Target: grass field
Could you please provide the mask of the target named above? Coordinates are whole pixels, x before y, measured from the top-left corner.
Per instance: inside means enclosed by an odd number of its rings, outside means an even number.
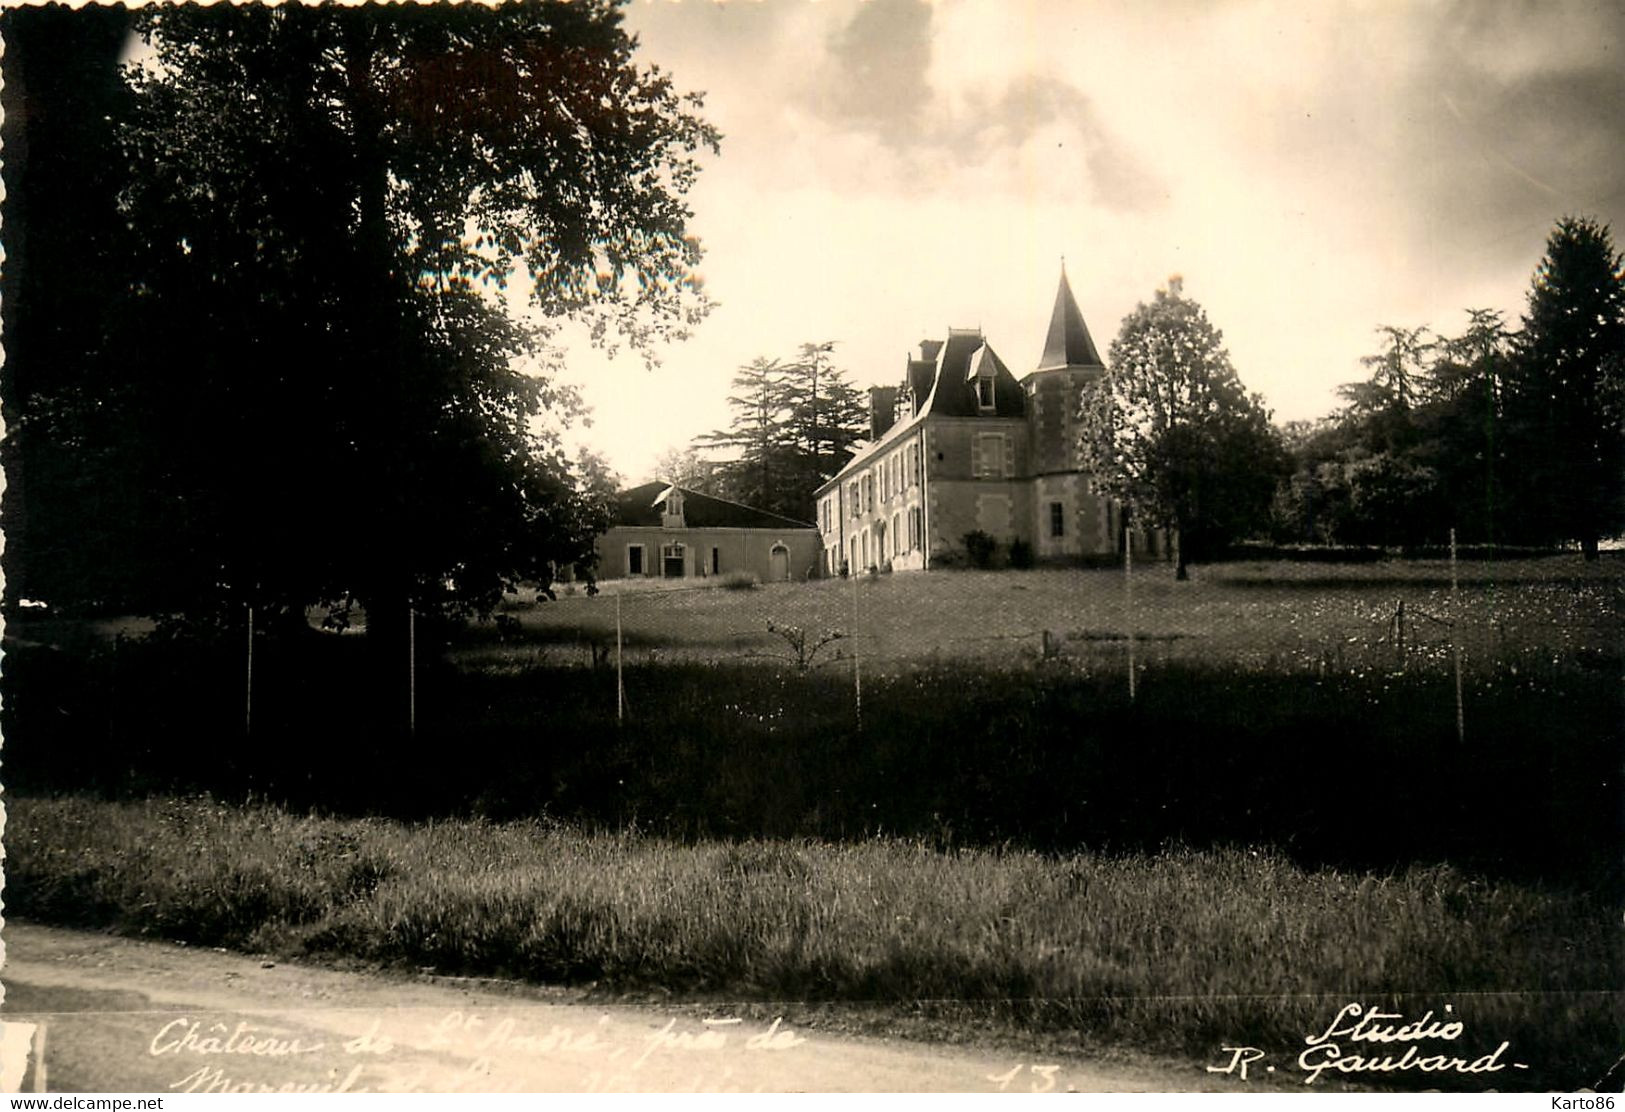
[[[818,658],[825,663],[853,654],[889,668],[950,659],[1016,660],[1042,653],[1047,630],[1052,654],[1083,663],[1125,662],[1131,633],[1139,660],[1223,661],[1242,669],[1311,672],[1450,665],[1451,633],[1456,632],[1465,668],[1516,665],[1522,658],[1618,651],[1625,626],[1625,560],[1612,555],[1589,566],[1577,555],[1534,560],[1461,563],[1455,598],[1447,561],[1396,561],[1351,565],[1260,563],[1199,566],[1188,583],[1176,583],[1165,563],[1136,568],[1131,592],[1121,569],[1044,569],[1031,571],[914,573],[763,586],[754,591],[629,589],[619,601],[625,659],[784,660],[787,644],[768,625],[843,633]],[[458,658],[471,667],[501,666],[517,659],[564,664],[591,660],[591,650],[615,643],[617,583],[608,583],[596,599],[580,594],[541,604],[516,600],[509,612],[521,625],[508,644],[466,646]],[[1397,652],[1395,615],[1401,601],[1407,609],[1404,658]]]
[[[1595,1084],[1617,1054],[1625,970],[1614,910],[1598,897],[1481,879],[1444,865],[1381,875],[1301,868],[1269,851],[1234,850],[1109,856],[984,850],[945,852],[891,838],[840,845],[768,840],[686,845],[626,833],[591,835],[545,823],[339,821],[189,798],[118,804],[77,800],[15,799],[8,810],[8,909],[12,914],[281,954],[359,957],[391,965],[634,990],[656,988],[685,997],[788,1003],[792,1023],[832,1001],[943,1019],[965,1034],[1014,1035],[1078,1052],[1118,1043],[1223,1062],[1220,1046],[1251,1045],[1293,1055],[1347,1003],[1379,1004],[1412,1017],[1450,1007],[1467,1028],[1458,1050],[1487,1053],[1503,1040],[1532,1071],[1493,1080],[1503,1088],[1572,1089]],[[1414,1074],[1391,1083],[1417,1088]]]
[[[109,796],[205,791],[353,814],[519,817],[543,813],[609,830],[633,821],[672,838],[920,836],[937,844],[1148,849],[1174,838],[1195,845],[1276,844],[1306,863],[1374,868],[1444,860],[1509,875],[1617,883],[1622,702],[1621,563],[1563,558],[1466,566],[1453,626],[1447,564],[1215,565],[1178,584],[1164,565],[1136,576],[1132,612],[1118,571],[911,574],[741,590],[672,590],[619,600],[627,652],[619,678],[613,660],[616,600],[610,592],[512,608],[509,622],[468,629],[417,676],[417,736],[409,743],[380,723],[379,699],[404,699],[404,674],[384,693],[368,670],[366,638],[317,635],[257,648],[253,734],[246,739],[241,642],[133,641],[74,651],[7,644],[4,715],[8,786],[33,791],[95,790]],[[800,670],[788,638],[768,628],[842,632]],[[1450,638],[1461,633],[1460,733]],[[1383,817],[1358,830],[1342,818],[1349,810]],[[1394,613],[1403,600],[1408,613],[1402,655]]]

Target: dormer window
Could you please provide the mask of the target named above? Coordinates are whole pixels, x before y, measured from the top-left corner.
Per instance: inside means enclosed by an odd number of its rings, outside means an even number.
[[[985,370],[976,376],[976,385],[978,406],[980,410],[989,411],[995,409],[994,386],[994,377],[990,370]]]
[[[974,387],[978,412],[982,414],[992,414],[996,408],[995,380],[999,365],[997,358],[984,342],[972,357],[966,381]]]
[[[666,499],[666,515],[672,517],[681,517],[683,513],[683,496],[680,491],[673,489]]]

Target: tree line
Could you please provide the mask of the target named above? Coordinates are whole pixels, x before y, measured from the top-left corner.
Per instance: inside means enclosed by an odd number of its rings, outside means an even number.
[[[1365,359],[1370,376],[1341,388],[1346,405],[1330,418],[1285,430],[1295,465],[1273,507],[1274,528],[1281,539],[1304,542],[1412,546],[1442,543],[1451,527],[1464,542],[1492,545],[1545,546],[1576,543],[1594,560],[1600,540],[1618,534],[1625,525],[1625,279],[1608,227],[1588,218],[1566,218],[1555,226],[1533,280],[1521,328],[1510,328],[1499,312],[1469,309],[1467,326],[1458,336],[1437,335],[1427,328],[1382,327],[1380,350]]]
[[[1426,328],[1381,327],[1379,350],[1363,360],[1370,377],[1341,387],[1342,409],[1318,421],[1274,426],[1261,398],[1244,390],[1217,331],[1199,305],[1180,294],[1177,282],[1129,314],[1111,347],[1108,373],[1085,393],[1080,409],[1081,445],[1099,488],[1121,501],[1141,523],[1179,532],[1179,577],[1189,560],[1219,555],[1235,540],[1256,538],[1295,544],[1415,547],[1444,544],[1452,533],[1464,543],[1542,547],[1578,544],[1588,559],[1596,559],[1600,541],[1625,530],[1625,265],[1606,226],[1588,217],[1568,217],[1556,223],[1533,279],[1521,328],[1513,329],[1494,310],[1468,310],[1468,327],[1458,336],[1438,336]]]

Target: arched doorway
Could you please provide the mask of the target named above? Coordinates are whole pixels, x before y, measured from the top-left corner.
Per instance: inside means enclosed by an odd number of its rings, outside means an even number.
[[[789,560],[789,549],[782,543],[775,543],[770,550],[769,577],[770,581],[777,582],[788,581],[790,577]]]

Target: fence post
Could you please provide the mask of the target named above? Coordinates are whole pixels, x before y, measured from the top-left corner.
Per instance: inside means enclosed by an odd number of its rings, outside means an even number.
[[[1124,551],[1125,585],[1127,619],[1126,623],[1128,658],[1128,692],[1131,703],[1136,697],[1134,618],[1134,599],[1132,585],[1132,528],[1124,528]]]
[[[616,597],[616,677],[617,699],[617,724],[624,724],[624,710],[625,704],[622,653],[623,639],[621,590],[617,586]]]
[[[1395,621],[1396,635],[1395,644],[1399,667],[1401,671],[1405,670],[1406,664],[1404,603],[1403,599],[1399,599],[1396,606]]]
[[[409,606],[408,621],[408,662],[409,678],[408,695],[409,737],[415,738],[416,706],[415,637],[415,607]]]
[[[247,607],[247,633],[245,695],[245,736],[252,736],[253,682],[254,617],[254,609],[251,603]]]
[[[858,636],[859,603],[858,586],[859,576],[855,572],[850,576],[853,588],[852,594],[853,640],[853,670],[856,730],[861,736],[862,728],[862,709],[861,672],[859,660]]]
[[[1457,568],[1457,545],[1455,528],[1450,529],[1451,597],[1451,648],[1454,667],[1455,689],[1456,728],[1458,744],[1464,743],[1464,715],[1459,627],[1462,621],[1459,600],[1459,590]]]

